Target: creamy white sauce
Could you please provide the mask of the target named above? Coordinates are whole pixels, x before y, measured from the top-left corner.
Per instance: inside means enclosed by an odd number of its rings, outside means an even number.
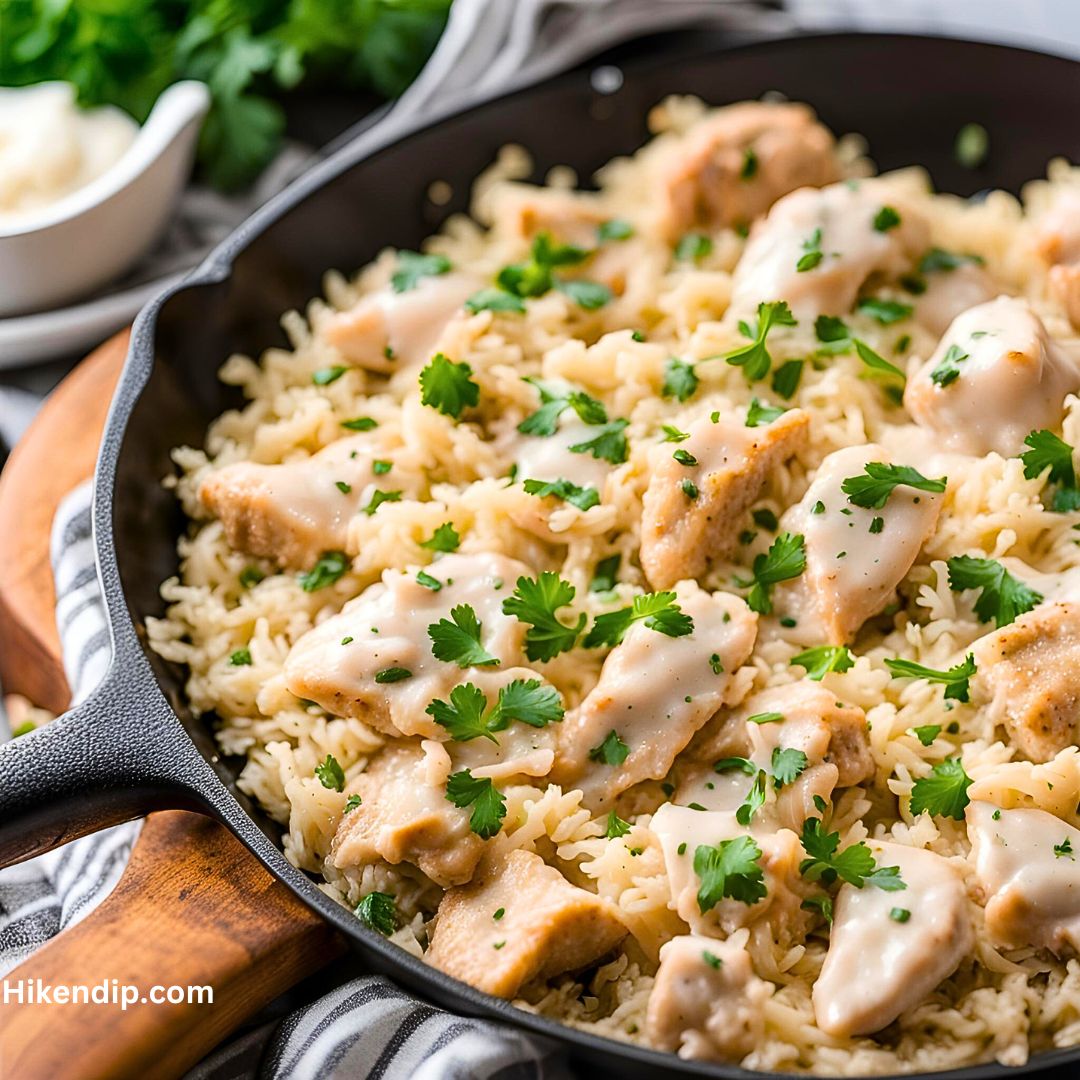
[[[125,154],[138,133],[138,124],[122,110],[108,106],[85,111],[76,106],[73,86],[65,83],[48,83],[20,88],[0,88],[0,224],[14,224],[28,219],[101,176]]]
[[[835,644],[849,642],[864,622],[885,606],[936,525],[943,496],[903,486],[897,486],[881,509],[857,507],[842,490],[843,480],[862,474],[868,462],[890,463],[884,448],[872,444],[845,448],[826,456],[801,502],[786,512],[782,520],[785,529],[805,536],[806,570],[787,591],[794,595],[796,608],[805,606],[827,640]]]
[[[1041,320],[1024,300],[1004,296],[965,311],[954,320],[932,356],[909,381],[903,402],[917,424],[931,430],[945,448],[980,456],[995,451],[1004,456],[1015,456],[1023,450],[1023,440],[1032,430],[1058,427],[1064,413],[1064,396],[1080,387],[1080,371],[1070,356],[1050,338]],[[931,375],[945,360],[951,350],[965,358],[956,362],[958,374],[944,385],[935,384]]]
[[[572,452],[569,448],[594,439],[601,429],[597,426],[586,424],[568,410],[560,419],[557,431],[550,436],[518,436],[512,449],[518,480],[533,479],[548,481],[567,479],[580,486],[591,486],[603,495],[606,480],[613,467],[611,463],[588,452]]]
[[[840,1037],[875,1033],[922,1000],[953,972],[975,944],[962,877],[947,860],[932,852],[893,843],[870,841],[870,847],[879,866],[898,866],[906,889],[888,892],[866,883],[862,889],[844,883],[837,897],[827,957],[812,992],[817,1025],[826,1033]],[[892,913],[909,912],[904,922]]]
[[[935,335],[942,335],[956,317],[968,309],[994,299],[1003,291],[982,267],[975,263],[967,262],[950,270],[934,271],[926,276],[926,291],[914,300],[914,319]]]

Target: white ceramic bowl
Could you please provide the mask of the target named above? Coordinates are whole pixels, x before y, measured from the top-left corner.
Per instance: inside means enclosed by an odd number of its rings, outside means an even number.
[[[43,310],[85,295],[123,273],[153,244],[164,228],[190,172],[200,126],[210,104],[209,92],[203,82],[185,81],[174,84],[162,93],[129,149],[111,168],[88,184],[46,208],[27,221],[0,228],[0,317]]]

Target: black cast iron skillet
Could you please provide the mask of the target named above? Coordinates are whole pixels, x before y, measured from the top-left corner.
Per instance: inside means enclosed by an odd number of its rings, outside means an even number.
[[[620,90],[606,95],[593,90],[588,67],[423,127],[370,132],[316,168],[236,231],[184,284],[151,303],[140,315],[106,430],[95,480],[94,521],[99,570],[108,606],[115,660],[94,698],[39,731],[0,747],[0,865],[30,857],[88,832],[163,807],[196,809],[217,817],[285,884],[353,941],[370,966],[452,1010],[494,1017],[563,1042],[573,1059],[604,1075],[643,1077],[666,1075],[755,1076],[735,1068],[692,1063],[582,1033],[513,1008],[433,970],[365,928],[286,861],[277,845],[279,831],[234,785],[241,762],[219,758],[208,726],[192,717],[183,697],[184,672],[155,656],[145,645],[144,619],[163,613],[158,584],[176,571],[175,541],[186,525],[160,479],[172,471],[168,451],[178,444],[201,445],[208,422],[237,400],[214,376],[224,357],[235,351],[257,355],[267,346],[284,343],[278,316],[318,293],[326,268],[358,268],[385,246],[414,248],[452,212],[466,209],[470,182],[507,142],[521,142],[534,154],[539,179],[553,164],[569,164],[586,180],[598,166],[644,142],[646,110],[669,93],[694,93],[717,105],[777,91],[812,104],[833,131],[863,133],[880,168],[926,163],[939,188],[967,195],[995,186],[1015,191],[1058,154],[1080,161],[1080,64],[1027,51],[949,40],[902,36],[840,34],[731,45],[710,34],[693,37],[649,39],[615,55],[626,75]],[[985,169],[970,172],[952,159],[955,133],[970,120],[988,127],[992,146]],[[1079,1048],[1037,1055],[1022,1071],[989,1064],[940,1075],[966,1078],[1004,1076],[1080,1060]],[[454,193],[449,205],[434,207],[425,195],[435,179],[449,180]]]

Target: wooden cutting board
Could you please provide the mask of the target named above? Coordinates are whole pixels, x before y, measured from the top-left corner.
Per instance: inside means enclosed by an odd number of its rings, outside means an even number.
[[[179,1076],[263,1006],[344,951],[344,941],[279,883],[220,825],[200,815],[177,811],[149,816],[119,886],[88,918],[51,941],[6,977],[7,984],[40,979],[45,985],[96,986],[111,978],[147,994],[153,986],[212,987],[214,1004],[138,1004],[130,1008],[93,1004],[7,1004],[0,1008],[0,1076],[21,1080],[139,1080]],[[7,693],[17,693],[56,713],[65,708],[68,697],[54,617],[55,597],[48,555],[50,528],[58,504],[67,493],[92,474],[109,402],[126,354],[128,336],[125,331],[89,356],[54,392],[10,458],[0,478],[0,678]]]

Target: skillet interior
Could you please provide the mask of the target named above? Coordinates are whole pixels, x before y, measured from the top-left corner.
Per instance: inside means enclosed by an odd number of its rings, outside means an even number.
[[[321,275],[330,266],[351,272],[386,246],[414,248],[451,213],[467,209],[470,182],[507,142],[520,142],[534,155],[537,181],[554,164],[570,164],[584,182],[604,161],[637,148],[645,139],[647,109],[670,93],[693,93],[717,105],[777,91],[812,104],[834,132],[862,132],[881,170],[918,162],[928,167],[939,189],[966,195],[994,186],[1016,191],[1025,180],[1043,175],[1048,159],[1061,155],[1080,161],[1080,131],[1059,119],[1080,114],[1080,64],[1031,52],[950,40],[888,35],[835,35],[752,43],[727,52],[731,39],[699,34],[650,38],[601,59],[621,66],[626,80],[614,95],[599,94],[589,84],[593,64],[418,132],[348,168],[284,212],[265,214],[226,242],[233,269],[223,281],[184,288],[166,301],[157,318],[154,372],[133,411],[120,450],[113,506],[116,552],[128,607],[140,633],[145,616],[162,614],[158,583],[176,571],[175,541],[185,522],[159,479],[171,472],[169,449],[182,443],[201,445],[208,421],[239,400],[214,374],[227,355],[235,350],[256,355],[268,346],[285,344],[278,317],[319,292]],[[193,719],[183,700],[183,671],[146,650],[158,682],[201,752],[267,835],[277,842],[278,829],[234,786],[242,761],[218,758],[207,723]],[[983,170],[964,170],[953,159],[954,134],[968,121],[982,122],[990,131],[992,151]],[[436,208],[426,194],[436,178],[450,182],[454,198]],[[1005,1070],[987,1067],[961,1071],[968,1077]]]

